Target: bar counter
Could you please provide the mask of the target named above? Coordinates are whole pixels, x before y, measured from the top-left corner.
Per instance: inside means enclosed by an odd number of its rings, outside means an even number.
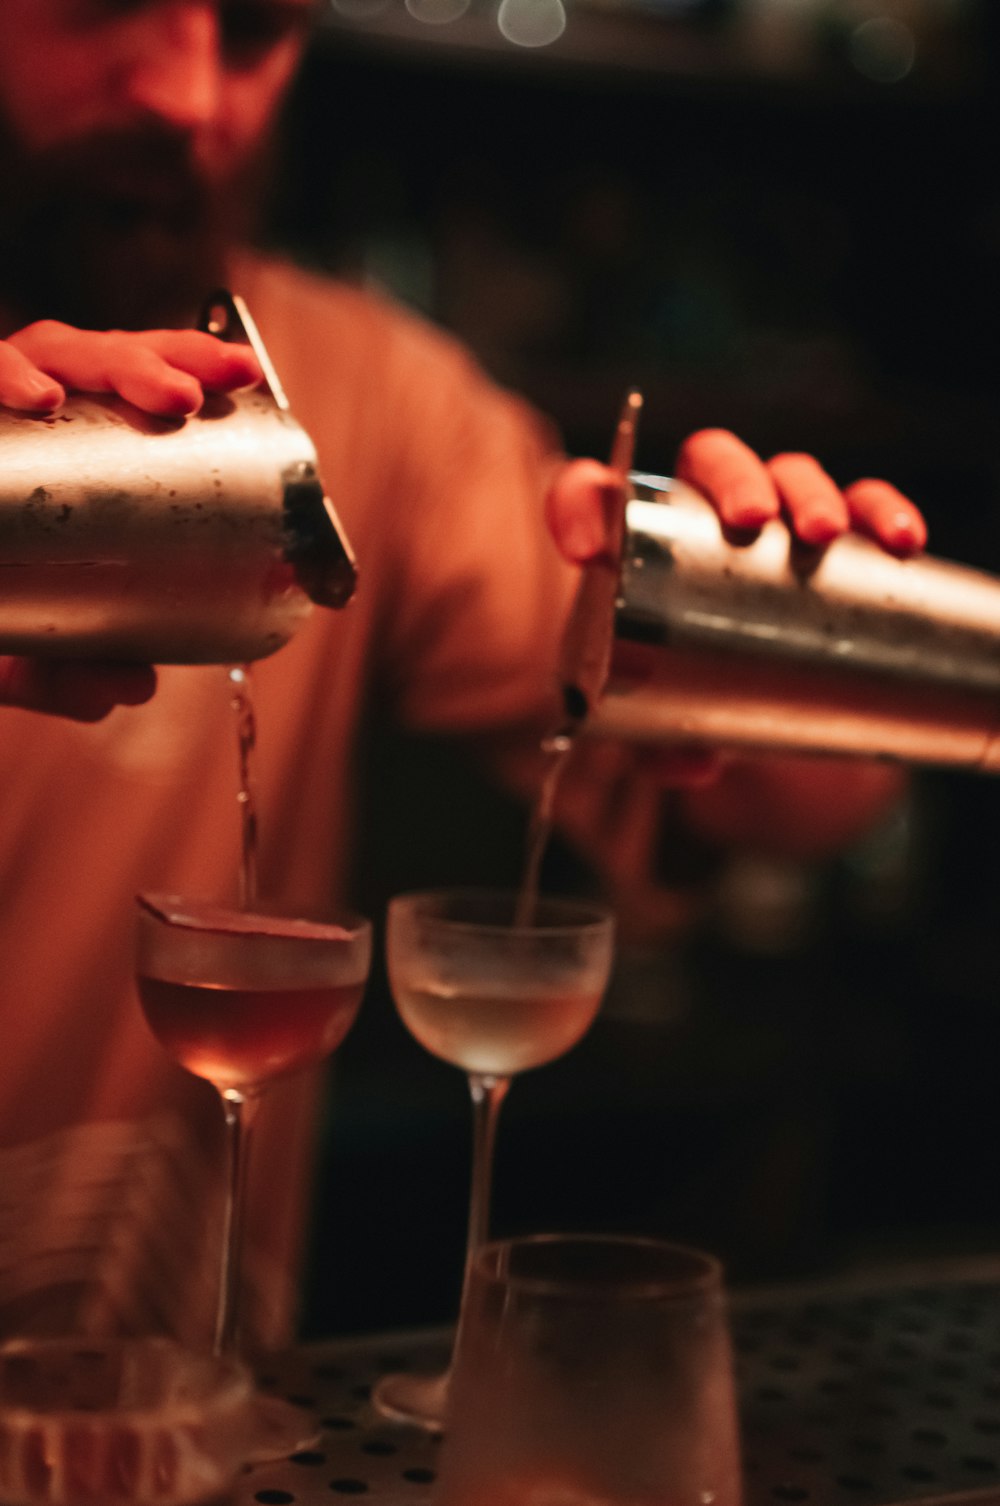
[[[1000,1499],[1000,1261],[942,1268],[923,1267],[876,1277],[734,1294],[732,1324],[741,1402],[746,1506],[892,1506],[893,1502]],[[425,1331],[319,1343],[270,1361],[258,1371],[262,1386],[318,1412],[324,1432],[318,1447],[278,1463],[248,1468],[232,1498],[242,1506],[316,1506],[341,1496],[358,1496],[390,1506],[423,1506],[431,1496],[439,1442],[379,1420],[369,1404],[370,1387],[386,1370],[442,1368],[448,1357],[449,1333]]]

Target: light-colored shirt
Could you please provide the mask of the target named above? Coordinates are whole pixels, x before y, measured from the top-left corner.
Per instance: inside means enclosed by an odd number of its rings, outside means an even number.
[[[29,1328],[164,1329],[199,1343],[210,1338],[217,1287],[222,1186],[222,1113],[214,1090],[169,1060],[147,1030],[133,987],[133,896],[143,888],[236,899],[239,855],[236,729],[224,668],[167,667],[154,700],[89,727],[7,708],[0,714],[0,1333]],[[322,477],[358,558],[361,579],[355,600],[341,613],[317,609],[292,644],[254,667],[261,892],[291,903],[342,900],[346,857],[354,840],[351,761],[364,698],[373,685],[414,729],[476,734],[542,721],[552,702],[555,655],[573,581],[545,530],[542,501],[556,451],[555,440],[520,402],[494,388],[452,342],[381,298],[249,256],[236,264],[231,282],[248,302],[297,418],[317,444]],[[248,1307],[257,1341],[278,1344],[291,1334],[312,1170],[310,1151],[322,1074],[318,1071],[274,1084],[255,1123],[248,1212]]]

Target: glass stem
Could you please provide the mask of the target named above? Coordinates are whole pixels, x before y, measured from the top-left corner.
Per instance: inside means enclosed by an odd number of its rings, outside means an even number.
[[[228,1089],[221,1093],[225,1117],[227,1175],[223,1220],[220,1280],[214,1347],[214,1354],[223,1355],[236,1353],[239,1327],[240,1283],[246,1177],[251,1128],[259,1101],[259,1095]]]
[[[491,1191],[497,1121],[500,1109],[510,1086],[510,1077],[471,1073],[468,1078],[473,1107],[473,1139],[471,1189],[466,1256],[466,1277],[472,1257],[489,1234]]]

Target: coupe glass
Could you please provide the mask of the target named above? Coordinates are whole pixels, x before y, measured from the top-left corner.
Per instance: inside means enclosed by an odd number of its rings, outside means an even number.
[[[370,966],[371,924],[359,917],[306,919],[260,905],[250,912],[229,910],[209,902],[167,895],[138,895],[137,975],[139,997],[146,1020],[161,1046],[187,1070],[213,1084],[220,1097],[226,1122],[228,1171],[214,1353],[227,1356],[238,1350],[241,1235],[246,1165],[254,1113],[270,1082],[325,1058],[340,1045],[357,1015]],[[262,1400],[260,1454],[279,1456],[302,1442],[302,1417],[275,1399]]]
[[[550,1235],[484,1246],[472,1260],[455,1354],[447,1435],[443,1447],[435,1506],[549,1506],[740,1506],[741,1481],[736,1400],[721,1270],[713,1256],[650,1239]]]
[[[473,1155],[466,1266],[487,1237],[494,1141],[499,1110],[514,1074],[558,1059],[580,1040],[593,1022],[608,981],[613,957],[614,922],[610,913],[596,904],[538,897],[528,921],[521,924],[518,895],[491,891],[455,890],[401,895],[390,902],[387,921],[387,958],[390,984],[399,1014],[410,1032],[431,1053],[467,1072],[473,1107]],[[450,1376],[386,1375],[376,1388],[372,1400],[382,1416],[435,1431],[443,1425]]]

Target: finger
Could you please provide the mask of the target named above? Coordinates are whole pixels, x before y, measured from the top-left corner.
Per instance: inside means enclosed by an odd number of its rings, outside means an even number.
[[[261,377],[260,364],[247,346],[227,344],[202,331],[101,332],[80,330],[56,321],[39,321],[14,335],[10,342],[35,365],[73,390],[91,392],[116,392],[149,412],[181,417],[199,411],[205,387],[225,392],[256,383]]]
[[[198,379],[169,365],[142,337],[127,333],[84,331],[53,321],[41,321],[13,336],[11,343],[47,373],[72,390],[95,393],[114,392],[148,412],[179,418],[198,411],[204,398]]]
[[[205,332],[192,330],[162,330],[134,338],[146,340],[155,351],[172,365],[196,378],[205,388],[226,393],[261,382],[263,375],[258,359],[248,345],[225,342]]]
[[[780,514],[779,501],[775,485],[762,461],[744,442],[728,431],[717,429],[708,429],[697,432],[684,441],[678,453],[676,472],[678,477],[705,494],[715,507],[724,525],[738,532],[753,532]]]
[[[766,465],[774,482],[792,532],[804,543],[822,547],[850,529],[851,516],[846,502],[838,487],[811,455],[786,453],[775,456]]]
[[[138,346],[123,346],[110,352],[104,372],[105,387],[90,390],[113,391],[145,412],[171,417],[186,417],[197,413],[203,405],[204,395],[202,386],[196,377],[178,369],[151,349]]]
[[[37,368],[34,363],[9,341],[0,341],[0,405],[23,411],[44,413],[51,412],[58,408],[66,397],[62,386],[49,375]]]
[[[152,666],[104,661],[73,661],[12,656],[0,659],[0,703],[89,723],[101,720],[117,706],[136,706],[150,699],[156,689],[156,673]]]
[[[617,543],[610,538],[611,522],[621,501],[622,481],[611,468],[594,459],[572,460],[560,469],[546,497],[546,516],[549,528],[562,555],[573,563],[583,564],[612,555]]]
[[[855,526],[878,541],[888,551],[904,557],[917,553],[925,547],[927,540],[926,523],[918,508],[902,493],[888,482],[874,479],[863,479],[854,483],[845,490],[845,498]]]

